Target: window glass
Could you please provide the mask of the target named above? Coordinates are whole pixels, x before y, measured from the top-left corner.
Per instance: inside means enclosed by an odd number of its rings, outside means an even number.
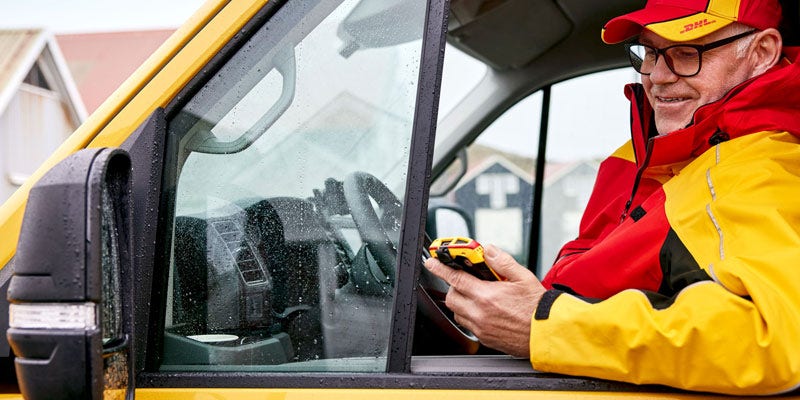
[[[103,370],[104,398],[124,398],[129,385],[128,362],[129,364],[128,347],[122,325],[122,305],[121,266],[120,241],[116,215],[122,212],[114,207],[121,206],[114,202],[108,186],[115,183],[105,183],[101,191],[101,290],[101,329],[104,355],[103,360]],[[116,187],[116,194],[121,191]]]
[[[540,277],[547,272],[561,246],[577,236],[579,222],[592,188],[599,162],[627,140],[629,136],[628,118],[629,108],[623,93],[623,85],[637,79],[631,68],[585,75],[552,86],[544,177],[539,260],[535,270]],[[474,224],[474,236],[480,242],[494,244],[511,253],[521,263],[528,264],[536,165],[543,93],[536,92],[510,108],[491,124],[466,150],[466,172],[454,187],[443,196],[431,199],[431,206],[456,203]],[[456,159],[432,185],[432,193],[441,192],[463,168],[463,159]],[[438,237],[463,234],[463,221],[457,218],[448,226],[448,220],[437,220]]]
[[[385,371],[396,252],[409,157],[426,3],[415,1],[380,2],[348,0],[340,2],[287,2],[169,123],[168,152],[176,181],[162,370],[367,371]]]
[[[432,199],[431,204],[457,204],[473,222],[475,239],[480,242],[494,244],[509,252],[520,262],[527,263],[536,151],[538,143],[542,98],[540,91],[524,99],[509,109],[491,124],[466,150],[466,173],[453,188],[442,197]],[[463,221],[454,218],[451,225],[437,219],[439,237],[463,234]],[[448,168],[454,171],[463,168],[460,159]],[[446,179],[456,172],[446,171],[441,178]]]
[[[629,115],[629,104],[623,93],[624,84],[637,81],[638,75],[630,67],[587,75],[554,85],[552,89],[545,175],[543,193],[540,262],[540,276],[544,276],[554,261],[559,250],[563,244],[577,237],[580,220],[591,193],[600,162],[630,138]]]
[[[446,47],[441,86],[441,91],[438,115],[438,120],[440,121],[451,112],[456,105],[476,86],[485,75],[487,71],[487,65],[471,57],[452,45],[447,44]]]
[[[102,200],[101,205],[102,209],[101,232],[102,298],[102,335],[104,344],[119,339],[123,336],[121,311],[122,313],[120,277],[120,261],[118,235],[115,217],[115,212],[108,188],[104,186],[102,192]]]

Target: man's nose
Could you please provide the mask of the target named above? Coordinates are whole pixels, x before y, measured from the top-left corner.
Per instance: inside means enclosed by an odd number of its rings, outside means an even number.
[[[679,76],[672,71],[669,67],[667,63],[666,56],[662,55],[663,56],[657,58],[656,62],[650,75],[650,81],[656,84],[661,84],[674,82],[678,80]]]

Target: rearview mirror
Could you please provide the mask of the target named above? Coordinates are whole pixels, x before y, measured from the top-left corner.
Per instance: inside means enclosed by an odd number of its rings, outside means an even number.
[[[31,189],[22,224],[8,296],[10,302],[8,340],[16,356],[15,365],[20,390],[25,399],[70,399],[133,398],[132,349],[132,305],[130,224],[131,214],[129,201],[131,161],[127,153],[116,149],[86,149],[73,154],[55,166]]]
[[[462,148],[457,154],[456,157],[436,179],[431,183],[430,192],[430,197],[443,197],[454,188],[462,178],[466,175],[468,162],[466,150]]]
[[[421,21],[425,15],[419,15],[425,11],[425,7],[418,7],[418,2],[414,0],[361,0],[351,11],[338,28],[337,34],[345,44],[339,51],[344,58],[350,57],[355,51],[361,49],[387,47],[421,39],[423,32],[413,21]],[[391,32],[387,28],[391,26]]]

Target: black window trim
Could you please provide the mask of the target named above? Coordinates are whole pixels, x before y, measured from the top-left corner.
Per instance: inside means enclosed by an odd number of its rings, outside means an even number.
[[[448,0],[429,0],[426,15],[426,21],[422,44],[422,49],[407,177],[406,191],[404,199],[403,226],[400,237],[397,260],[394,301],[386,372],[407,373],[411,371],[411,358],[416,309],[416,287],[420,272],[430,185],[430,179],[437,121],[440,89],[443,67],[449,5]]]
[[[528,266],[541,280],[544,276],[539,276],[538,272],[542,270],[542,266],[540,260],[541,247],[542,219],[542,206],[544,187],[544,179],[546,160],[547,141],[549,125],[552,83],[540,89],[543,93],[542,100],[539,136],[536,163],[535,168],[534,189],[532,203],[532,220],[528,229],[529,233]]]

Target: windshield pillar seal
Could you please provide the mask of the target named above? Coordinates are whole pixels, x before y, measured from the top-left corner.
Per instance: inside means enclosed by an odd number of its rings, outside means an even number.
[[[416,309],[416,287],[420,272],[422,255],[421,251],[424,244],[426,211],[429,196],[431,167],[435,138],[449,9],[449,0],[429,0],[427,4],[426,23],[422,43],[422,48],[412,133],[403,215],[403,229],[401,230],[397,261],[394,299],[386,371],[392,373],[409,373],[411,369],[411,355]]]

